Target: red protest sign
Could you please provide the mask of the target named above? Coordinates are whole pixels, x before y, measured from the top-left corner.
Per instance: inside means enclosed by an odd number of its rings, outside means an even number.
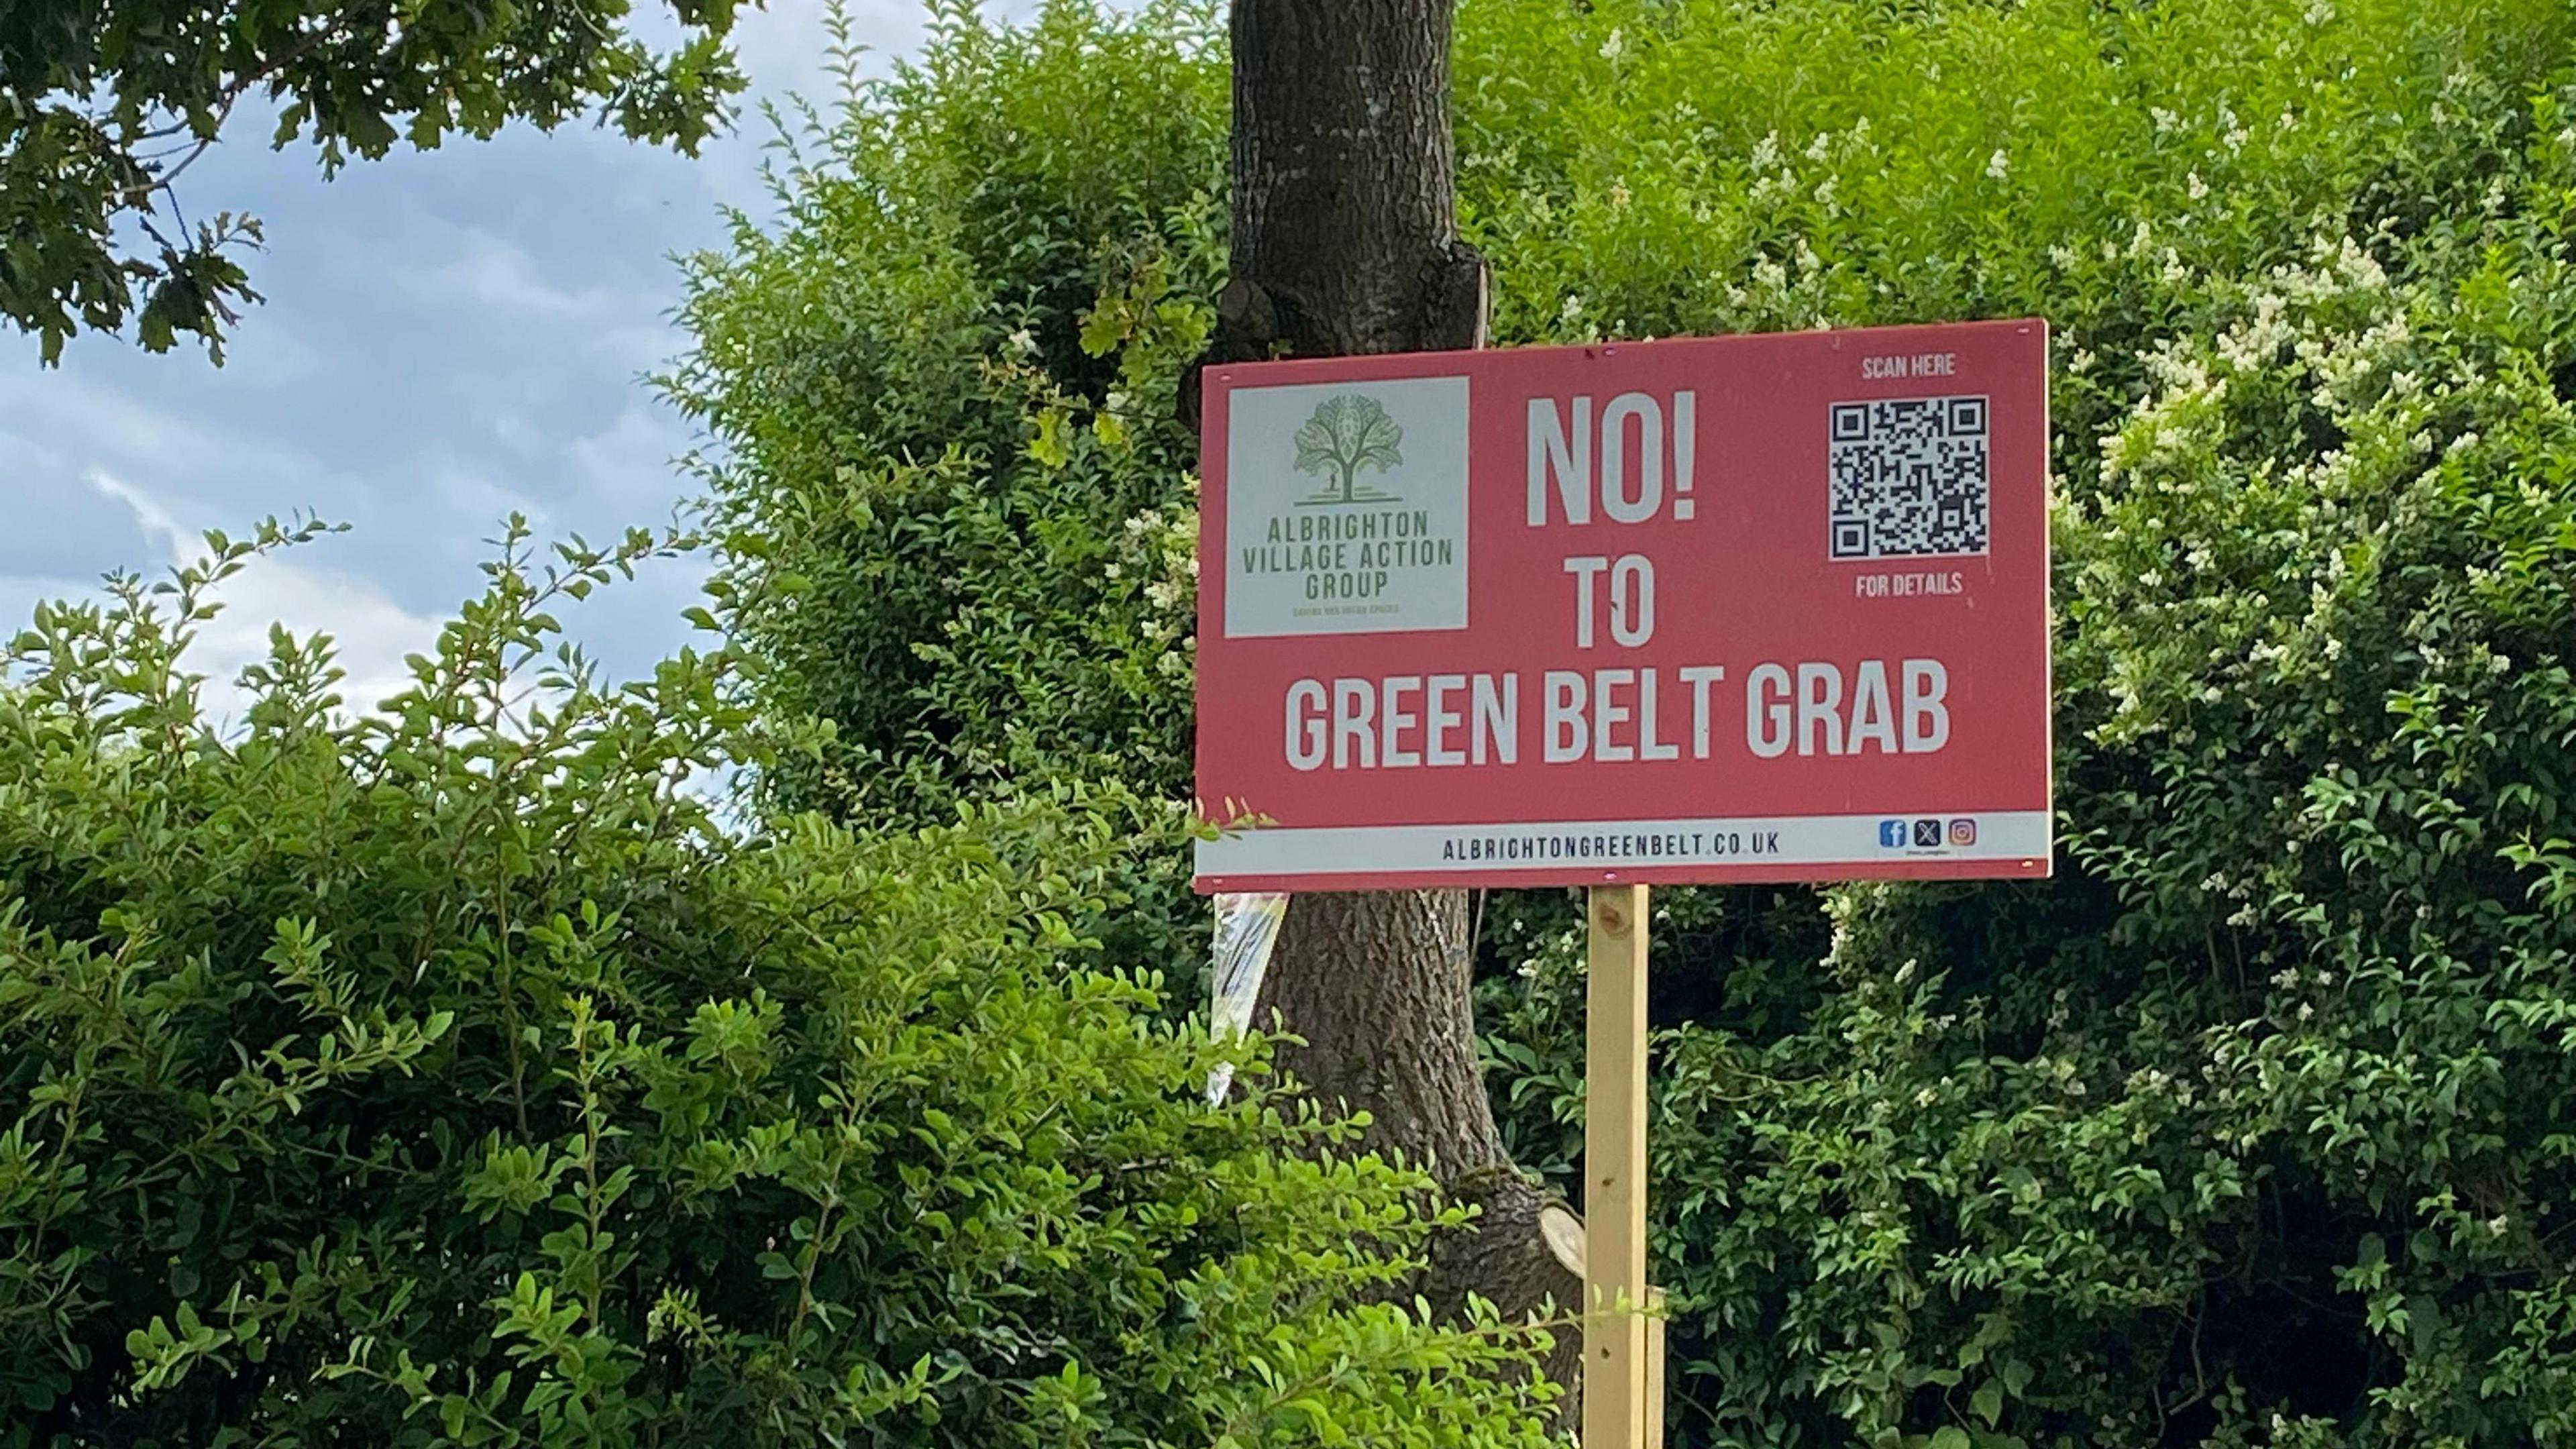
[[[2042,876],[2051,864],[2044,324],[2010,322],[1214,366],[1204,377],[1196,793],[1208,819],[1262,822],[1199,846],[1201,890]]]

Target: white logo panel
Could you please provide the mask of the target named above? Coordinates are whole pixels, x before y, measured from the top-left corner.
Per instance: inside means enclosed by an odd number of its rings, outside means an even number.
[[[1464,629],[1467,625],[1468,383],[1464,376],[1240,389],[1228,395],[1225,633],[1228,638]]]

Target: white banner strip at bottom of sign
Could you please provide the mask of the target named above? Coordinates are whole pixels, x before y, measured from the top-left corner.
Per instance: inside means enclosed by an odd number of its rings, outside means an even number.
[[[1754,864],[1815,865],[1948,860],[2039,859],[2050,853],[2052,817],[2048,810],[1790,817],[1371,827],[1265,827],[1197,844],[1196,870],[1205,877],[1384,872],[1488,872],[1521,869],[1686,867]]]

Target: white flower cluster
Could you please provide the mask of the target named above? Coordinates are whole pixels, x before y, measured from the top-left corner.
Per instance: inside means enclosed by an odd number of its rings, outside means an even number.
[[[1168,644],[1184,632],[1195,606],[1198,565],[1197,552],[1198,511],[1192,506],[1168,511],[1153,507],[1125,520],[1121,560],[1108,565],[1108,574],[1115,579],[1131,571],[1143,580],[1142,591],[1149,611],[1140,631],[1151,644]],[[1165,652],[1157,666],[1176,675],[1189,667],[1182,651]]]
[[[2181,465],[2181,461],[2214,442],[2220,422],[2218,412],[2227,395],[2229,378],[2214,371],[2193,341],[2172,337],[2159,340],[2142,358],[2152,386],[2147,397],[2124,422],[2101,438],[2104,482],[2112,484],[2136,474],[2148,478],[2160,491],[2190,492],[2198,483],[2198,471]],[[2139,579],[2151,587],[2162,580]]]
[[[2340,421],[2389,390],[2407,396],[2422,380],[2393,366],[2413,338],[2402,305],[2377,257],[2352,236],[2337,234],[2318,238],[2307,263],[2278,266],[2245,302],[2245,312],[2204,351],[2192,338],[2162,338],[2144,359],[2152,386],[2148,395],[2121,425],[2102,438],[2106,482],[2134,474],[2152,475],[2161,491],[2187,493],[2196,488],[2185,462],[2216,446],[2226,425],[2223,409],[2232,382],[2286,365],[2307,378],[2312,404]],[[2293,477],[2306,470],[2320,497],[2332,498],[2343,459],[2330,453],[2316,465],[2296,464]],[[2147,223],[2140,221],[2125,250],[2130,257],[2150,255],[2154,242]],[[2171,247],[2165,249],[2166,271],[2176,267]]]
[[[2279,293],[2266,293],[2256,298],[2253,314],[2222,333],[2216,345],[2220,358],[2237,372],[2249,372],[2274,364],[2284,346],[2295,340],[2295,330],[2288,318],[2289,298]]]

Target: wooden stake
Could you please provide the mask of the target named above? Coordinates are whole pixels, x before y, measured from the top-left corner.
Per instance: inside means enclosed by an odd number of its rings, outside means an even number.
[[[1640,884],[1589,888],[1584,1222],[1586,1227],[1583,1404],[1583,1449],[1660,1449],[1649,1433],[1646,1303],[1645,1186],[1647,889]]]

